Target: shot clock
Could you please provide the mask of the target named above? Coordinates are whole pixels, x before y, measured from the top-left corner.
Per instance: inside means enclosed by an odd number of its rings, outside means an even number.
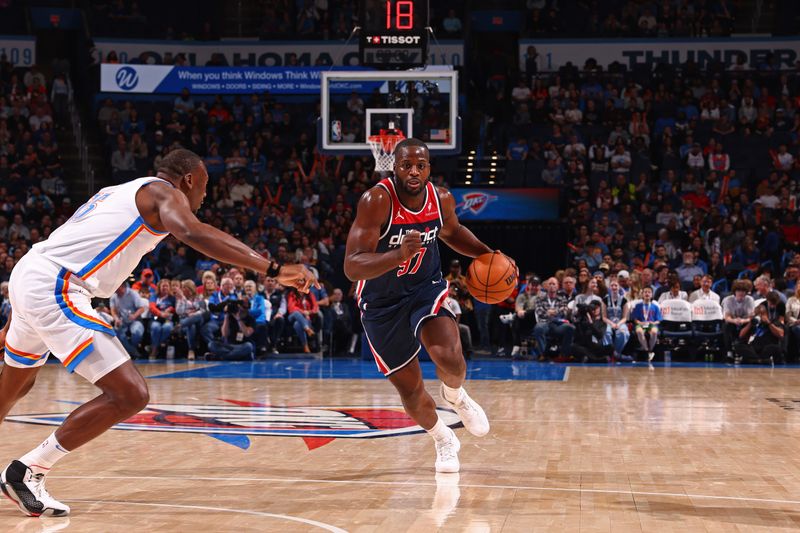
[[[361,0],[359,49],[361,65],[387,69],[400,69],[424,66],[427,60],[429,11],[428,0]]]

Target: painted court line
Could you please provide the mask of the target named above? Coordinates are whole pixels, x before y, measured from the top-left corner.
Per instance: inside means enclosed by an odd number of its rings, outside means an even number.
[[[790,429],[795,430],[796,426],[800,425],[800,420],[787,422],[727,422],[713,423],[697,421],[698,422],[690,421],[683,422],[660,420],[618,420],[600,419],[596,420],[582,419],[559,420],[545,419],[505,419],[492,417],[490,422],[497,423],[550,423],[580,425],[583,424],[602,424],[617,425],[621,424],[630,425],[652,425],[682,427],[689,426],[697,428],[723,428],[726,426],[786,426]]]
[[[287,515],[269,513],[257,511],[206,506],[196,505],[172,504],[120,501],[101,500],[65,499],[64,502],[98,504],[113,504],[131,506],[142,506],[187,509],[226,512],[274,518],[298,522],[317,527],[333,533],[349,533],[345,530],[325,523],[303,518]]]
[[[713,495],[682,493],[656,492],[621,490],[551,487],[510,485],[474,484],[459,483],[459,488],[496,489],[525,490],[534,491],[557,492],[615,494],[638,496],[650,496],[673,497],[752,502],[800,505],[800,500],[792,500]],[[341,480],[335,480],[292,478],[241,478],[227,477],[225,481],[258,482],[327,484],[336,485],[345,485],[350,484],[413,487],[413,486],[436,487],[436,482],[404,481]],[[219,477],[179,476],[55,476],[51,475],[50,478],[68,479],[111,480],[150,480],[193,481],[219,481]],[[253,511],[251,514],[260,514],[270,515]],[[149,505],[169,505],[165,504],[145,504]]]

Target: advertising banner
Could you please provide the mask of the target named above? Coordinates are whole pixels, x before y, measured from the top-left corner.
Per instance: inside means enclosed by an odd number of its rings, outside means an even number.
[[[79,30],[83,28],[83,21],[81,9],[71,8],[45,7],[30,7],[31,22],[36,29],[57,29]]]
[[[755,38],[650,39],[578,40],[538,39],[522,39],[519,45],[520,65],[524,70],[529,45],[536,48],[539,71],[555,71],[569,62],[581,69],[588,58],[593,58],[604,68],[616,60],[630,69],[643,64],[652,66],[663,62],[678,66],[691,58],[703,69],[710,61],[721,61],[728,67],[735,64],[740,54],[746,58],[745,69],[756,69],[772,54],[781,70],[793,69],[800,56],[800,38],[785,37],[777,38]]]
[[[321,72],[330,71],[332,67],[180,67],[157,65],[136,65],[102,64],[101,69],[101,92],[164,94],[179,94],[185,87],[193,94],[247,94],[269,92],[273,94],[319,94],[321,89]],[[370,92],[384,84],[380,81],[347,80],[331,84],[331,91],[335,93],[348,94],[354,90]],[[334,70],[344,70],[344,67],[333,67]]]
[[[97,39],[95,44],[103,59],[112,50],[116,52],[120,63],[151,64],[171,64],[177,54],[184,54],[190,66],[205,66],[215,52],[227,66],[277,67],[290,65],[296,59],[296,66],[358,66],[358,47],[356,43],[346,45],[336,41],[250,41],[226,40],[209,42],[131,40]],[[463,64],[464,52],[464,42],[459,40],[448,40],[430,43],[428,65],[448,65],[459,66]]]
[[[461,221],[495,221],[499,220],[512,221],[550,221],[557,220],[559,215],[559,190],[552,188],[540,188],[496,189],[455,188],[451,190],[456,202],[456,213]]]
[[[35,38],[28,36],[6,36],[0,35],[0,55],[5,54],[9,61],[16,67],[23,67],[33,65],[36,60],[36,43]]]
[[[723,316],[722,310],[720,304],[712,300],[704,299],[699,299],[692,303],[692,316],[693,320],[703,321],[722,320]]]

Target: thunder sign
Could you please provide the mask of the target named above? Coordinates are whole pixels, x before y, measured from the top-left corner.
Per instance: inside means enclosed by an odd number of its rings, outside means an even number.
[[[271,406],[260,403],[221,399],[228,404],[214,405],[176,404],[151,404],[136,415],[116,425],[112,429],[125,430],[205,434],[246,450],[250,446],[249,436],[302,437],[309,449],[320,447],[338,438],[357,439],[391,437],[425,432],[400,407],[364,406]],[[10,416],[5,419],[14,422],[54,426],[59,426],[70,413],[35,414]],[[449,410],[437,408],[439,416],[449,427],[458,427],[461,423],[457,415]]]
[[[543,188],[497,189],[469,189],[455,188],[450,190],[456,201],[456,213],[460,220],[556,220],[558,216],[559,204],[559,194],[557,189]]]

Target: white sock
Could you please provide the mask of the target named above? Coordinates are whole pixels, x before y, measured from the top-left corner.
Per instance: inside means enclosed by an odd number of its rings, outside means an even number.
[[[452,388],[443,383],[442,384],[442,389],[444,398],[451,403],[455,403],[458,399],[464,387]]]
[[[63,448],[57,440],[54,432],[41,444],[20,458],[19,461],[30,467],[35,473],[45,473],[52,468],[55,463],[67,455],[69,451]]]
[[[452,430],[448,426],[444,424],[440,418],[439,418],[436,423],[432,428],[427,430],[434,440],[439,441],[445,440],[449,438],[452,434]]]

